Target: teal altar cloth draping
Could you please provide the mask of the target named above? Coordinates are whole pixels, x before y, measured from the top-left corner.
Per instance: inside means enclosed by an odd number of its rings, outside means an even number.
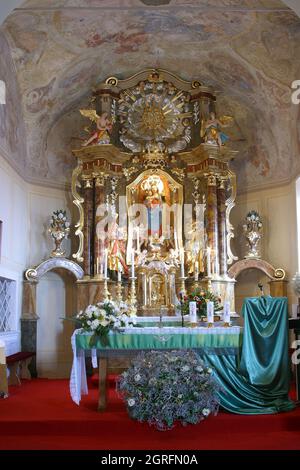
[[[240,414],[270,414],[293,409],[295,404],[288,398],[290,375],[290,370],[288,352],[288,329],[287,298],[282,298],[260,297],[261,298],[247,298],[244,303],[242,313],[244,320],[244,330],[239,327],[187,328],[170,327],[160,328],[142,327],[129,329],[122,333],[111,332],[105,342],[99,338],[95,341],[91,339],[91,335],[77,330],[72,339],[77,351],[96,350],[101,354],[109,354],[115,352],[122,354],[131,351],[158,349],[195,349],[204,361],[213,368],[222,388],[220,395],[221,407],[228,411]],[[78,404],[81,398],[73,391],[73,398]],[[76,371],[78,378],[82,372],[74,369],[74,361],[72,371]]]

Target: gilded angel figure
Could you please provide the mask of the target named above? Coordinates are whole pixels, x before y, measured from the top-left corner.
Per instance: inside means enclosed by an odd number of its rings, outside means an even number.
[[[222,116],[219,120],[216,116],[215,112],[210,112],[209,117],[206,121],[202,121],[201,132],[201,137],[204,138],[204,142],[216,144],[220,147],[226,143],[229,139],[228,135],[221,131],[222,127],[229,127],[232,123],[234,119],[230,116]]]
[[[110,143],[110,135],[109,135],[112,131],[113,124],[111,118],[109,118],[108,113],[104,112],[99,116],[95,110],[89,109],[91,110],[80,110],[80,113],[84,116],[88,118],[93,122],[96,123],[96,131],[92,133],[89,139],[85,141],[82,145],[83,146],[102,144],[106,144]]]

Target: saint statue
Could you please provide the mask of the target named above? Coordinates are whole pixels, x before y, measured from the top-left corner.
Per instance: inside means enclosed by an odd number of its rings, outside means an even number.
[[[201,137],[204,138],[204,142],[209,143],[217,144],[220,148],[230,139],[226,134],[221,131],[222,127],[228,127],[233,121],[232,117],[228,116],[222,116],[219,120],[216,116],[215,112],[210,112],[209,119],[203,122],[201,132]]]
[[[147,212],[148,233],[149,236],[162,235],[162,216],[163,204],[165,201],[164,188],[162,180],[157,176],[149,176],[142,184],[142,188],[145,192],[144,202],[147,208]]]

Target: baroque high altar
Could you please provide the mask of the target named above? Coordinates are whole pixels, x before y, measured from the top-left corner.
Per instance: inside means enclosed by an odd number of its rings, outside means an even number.
[[[90,126],[81,147],[72,151],[78,162],[72,178],[73,197],[80,216],[75,232],[79,239],[78,250],[72,257],[83,266],[84,278],[78,282],[79,309],[107,297],[128,300],[132,312],[141,315],[157,315],[162,306],[169,315],[175,314],[181,295],[198,288],[209,289],[231,304],[231,312],[235,312],[234,299],[234,280],[228,276],[228,269],[235,259],[230,244],[233,237],[233,228],[230,222],[230,213],[234,205],[236,190],[236,178],[228,164],[236,154],[226,146],[228,138],[222,128],[230,125],[232,119],[228,116],[216,117],[216,96],[213,90],[197,81],[187,82],[164,70],[147,69],[123,81],[112,76],[95,88],[89,109],[80,110]]]

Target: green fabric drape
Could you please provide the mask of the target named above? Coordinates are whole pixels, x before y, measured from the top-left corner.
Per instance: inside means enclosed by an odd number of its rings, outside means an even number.
[[[288,397],[290,381],[290,370],[288,352],[288,314],[286,298],[259,297],[261,298],[247,298],[244,302],[242,312],[244,319],[244,330],[240,364],[236,356],[224,355],[220,356],[212,355],[205,355],[204,359],[215,371],[223,390],[220,394],[221,406],[228,411],[240,414],[270,414],[293,409],[295,405]]]
[[[290,382],[290,368],[288,350],[288,305],[286,297],[278,298],[268,297],[248,298],[244,301],[242,312],[244,319],[244,330],[242,351],[240,364],[238,368],[240,376],[244,378],[240,385],[243,392],[243,397],[248,397],[250,409],[245,409],[243,413],[273,413],[293,408],[294,404],[288,398]],[[248,384],[245,390],[244,384]]]

